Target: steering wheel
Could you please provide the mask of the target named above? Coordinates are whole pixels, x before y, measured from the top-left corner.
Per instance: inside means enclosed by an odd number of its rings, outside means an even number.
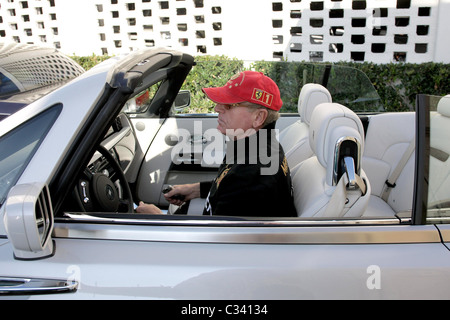
[[[97,211],[104,212],[123,212],[134,213],[132,194],[122,169],[119,164],[110,152],[102,146],[98,146],[97,151],[107,160],[102,163],[102,167],[94,170],[86,168],[83,175],[78,184],[78,192],[84,211],[89,212],[93,212]],[[109,165],[110,170],[105,173],[102,169]],[[113,182],[118,180],[118,184]]]

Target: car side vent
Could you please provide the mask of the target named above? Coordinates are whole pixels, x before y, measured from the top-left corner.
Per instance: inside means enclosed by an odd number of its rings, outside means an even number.
[[[40,194],[36,202],[35,209],[36,224],[41,241],[41,243],[43,246],[48,236],[52,226],[53,219],[51,219],[52,215],[52,207],[50,195],[47,187],[45,187]]]
[[[14,258],[21,260],[31,260],[47,258],[53,255],[55,249],[51,236],[54,224],[51,196],[47,185],[43,182],[35,182],[15,185],[10,191],[6,202],[4,220],[8,238],[11,242],[14,249]]]

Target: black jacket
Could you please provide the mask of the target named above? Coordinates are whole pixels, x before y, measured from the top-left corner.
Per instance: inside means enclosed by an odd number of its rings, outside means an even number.
[[[218,176],[213,182],[200,182],[201,198],[207,198],[203,214],[208,215],[239,216],[274,217],[293,217],[297,216],[293,201],[290,172],[284,152],[275,135],[275,122],[260,130],[255,134],[244,139],[234,141],[227,144],[227,155],[219,169]]]

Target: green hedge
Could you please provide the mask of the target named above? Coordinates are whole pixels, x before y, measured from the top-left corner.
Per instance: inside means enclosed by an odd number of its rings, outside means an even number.
[[[91,56],[72,56],[70,57],[85,69],[85,70],[89,70],[90,69],[99,63],[110,58],[112,56],[105,55],[101,56],[95,55],[94,54]]]
[[[315,74],[322,74],[323,64],[272,62],[263,61],[253,63],[246,67],[243,61],[225,56],[200,56],[196,58],[198,64],[187,77],[183,89],[192,91],[192,108],[188,111],[194,113],[212,112],[213,104],[207,100],[200,89],[204,87],[224,85],[230,77],[239,72],[248,69],[262,71],[276,81],[280,88],[284,104],[283,111],[288,112],[295,112],[299,93],[305,72],[308,73],[310,81],[319,82]],[[442,96],[450,93],[450,64],[434,63],[413,64],[403,63],[384,64],[340,62],[333,65],[359,69],[367,75],[380,97],[385,111],[403,111],[414,110],[416,94],[421,93]],[[71,57],[87,70],[109,57],[92,55],[88,57]],[[346,83],[355,79],[348,79],[337,83],[328,83],[332,86],[335,86],[336,92],[342,91]],[[365,86],[355,87],[353,82],[351,87],[357,97]],[[373,107],[369,107],[366,111],[377,111]],[[350,91],[344,90],[346,95],[353,95]],[[348,97],[350,104],[352,97]],[[339,79],[343,79],[341,74]]]
[[[439,96],[450,94],[450,64],[434,63],[433,62],[420,64],[398,63],[385,64],[363,63],[342,63],[343,65],[352,66],[361,70],[368,76],[376,89],[387,111],[401,111],[414,110],[416,95],[420,93]]]

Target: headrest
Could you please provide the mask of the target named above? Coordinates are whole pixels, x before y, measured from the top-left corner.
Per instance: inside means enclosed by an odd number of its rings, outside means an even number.
[[[346,107],[337,103],[323,103],[316,107],[311,118],[309,135],[310,145],[322,166],[327,169],[327,174],[326,181],[329,186],[333,185],[333,173],[335,157],[335,148],[341,139],[354,139],[359,142],[361,155],[364,150],[364,130],[360,119],[355,113]]]
[[[450,117],[450,95],[446,95],[446,96],[441,98],[438,104],[437,109],[438,113],[446,117]]]
[[[332,102],[332,98],[330,92],[326,88],[319,84],[309,83],[303,86],[300,93],[299,98],[298,107],[298,111],[302,121],[308,125],[309,125],[314,108],[318,105],[322,103],[328,102]]]

